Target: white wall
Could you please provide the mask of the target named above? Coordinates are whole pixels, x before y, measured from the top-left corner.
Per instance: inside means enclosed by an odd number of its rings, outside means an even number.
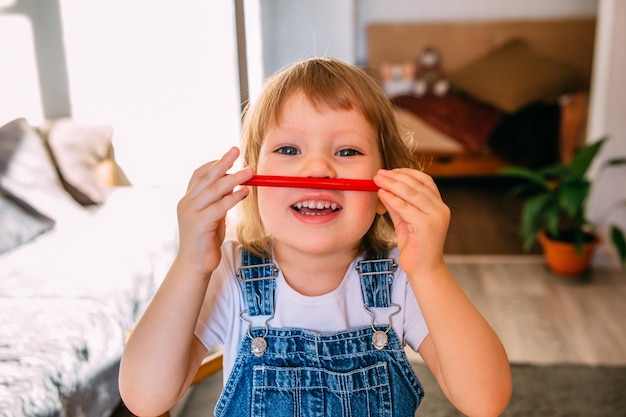
[[[626,231],[626,187],[623,182],[626,177],[626,167],[618,167],[600,172],[597,167],[608,158],[626,157],[626,120],[623,113],[626,108],[626,50],[626,28],[623,24],[626,20],[626,2],[619,0],[600,0],[598,18],[598,32],[596,42],[594,75],[592,81],[592,91],[590,99],[590,117],[588,131],[588,141],[593,141],[605,135],[609,138],[591,175],[596,180],[589,203],[590,218],[599,224],[603,241],[594,262],[598,266],[617,267],[617,261],[612,247],[607,243],[609,238],[607,234],[609,224],[618,224]],[[621,202],[622,209],[612,209]]]
[[[325,56],[332,56],[351,63],[355,63],[355,51],[354,14],[355,0],[260,0],[263,34],[264,72],[267,77],[283,67],[298,60],[314,57]]]
[[[250,101],[254,101],[260,92],[264,81],[263,58],[262,35],[260,4],[261,0],[244,0],[244,15],[245,21],[246,41],[248,85],[248,93]]]
[[[114,143],[118,160],[134,184],[185,184],[193,171],[199,164],[217,158],[231,146],[239,143],[239,118],[240,112],[234,17],[234,2],[228,1],[184,0],[177,2],[142,0],[53,0],[59,4],[62,23],[62,38],[66,62],[58,66],[66,66],[72,117],[77,120],[111,124],[114,129]],[[12,76],[5,84],[16,83],[10,95],[0,92],[0,124],[16,116],[26,116],[34,124],[50,113],[59,116],[54,109],[42,110],[38,80],[46,77],[46,69],[37,71],[33,54],[33,19],[44,6],[36,0],[14,0],[16,7],[0,8],[0,52],[10,48],[19,59],[19,65],[3,54],[0,78],[4,76],[7,66],[11,66]],[[53,16],[39,16],[37,29],[48,26]]]

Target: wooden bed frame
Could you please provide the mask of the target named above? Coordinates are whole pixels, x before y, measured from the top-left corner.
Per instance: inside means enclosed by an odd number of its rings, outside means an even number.
[[[376,77],[383,62],[394,62],[398,63],[414,60],[425,47],[432,46],[438,49],[444,59],[443,64],[447,73],[457,69],[512,39],[522,38],[537,52],[570,64],[579,69],[589,82],[591,78],[595,32],[595,18],[586,17],[549,20],[484,21],[373,23],[367,27],[367,70]],[[508,164],[504,159],[490,153],[474,154],[460,152],[417,150],[416,157],[423,162],[425,171],[436,177],[493,175],[499,168]],[[561,98],[561,127],[560,139],[562,160],[569,160],[579,144],[584,142],[587,115],[588,91],[580,91]]]

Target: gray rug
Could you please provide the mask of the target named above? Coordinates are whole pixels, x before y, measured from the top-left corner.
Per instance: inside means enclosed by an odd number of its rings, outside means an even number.
[[[534,366],[512,365],[513,381],[513,395],[509,405],[501,417],[626,417],[626,367],[594,367],[569,365],[557,366]],[[454,409],[446,399],[425,365],[416,364],[415,368],[427,394],[415,415],[421,417],[458,417],[463,415]]]
[[[535,366],[513,365],[512,369],[514,384],[514,393],[510,404],[502,417],[626,417],[626,367],[549,366]],[[418,417],[459,417],[464,415],[454,409],[443,395],[426,366],[421,364],[413,364],[427,394],[415,415]],[[212,411],[220,391],[222,374],[220,372],[197,386],[190,395],[179,417],[204,417],[213,415]]]

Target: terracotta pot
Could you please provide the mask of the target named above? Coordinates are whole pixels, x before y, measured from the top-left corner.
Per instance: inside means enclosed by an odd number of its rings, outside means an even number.
[[[551,239],[546,236],[545,232],[541,231],[538,235],[538,239],[543,249],[544,254],[548,267],[556,274],[568,277],[578,277],[588,270],[593,253],[599,242],[597,238],[583,245],[582,251],[577,251],[576,244],[557,241]]]

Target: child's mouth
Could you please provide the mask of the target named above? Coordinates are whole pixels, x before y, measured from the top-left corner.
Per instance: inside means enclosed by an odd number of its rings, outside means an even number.
[[[333,213],[342,209],[337,203],[329,201],[321,200],[306,200],[295,203],[291,208],[303,215],[312,216],[318,216],[327,215]]]

